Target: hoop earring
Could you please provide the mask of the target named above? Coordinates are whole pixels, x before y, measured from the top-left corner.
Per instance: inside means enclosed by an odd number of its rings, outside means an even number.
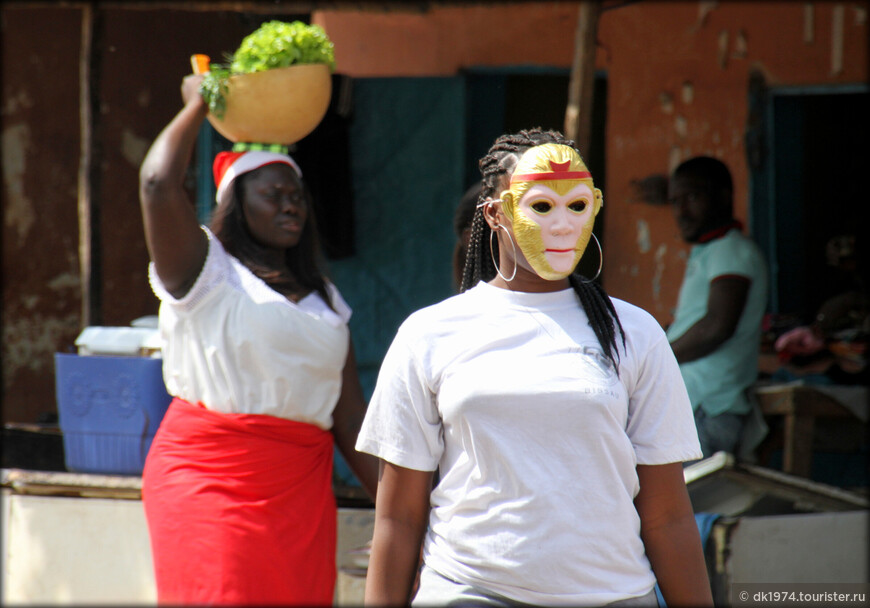
[[[590,233],[593,239],[594,239],[599,250],[599,265],[596,273],[592,279],[583,279],[582,282],[587,283],[591,283],[595,281],[600,275],[602,270],[603,264],[603,251],[599,241],[594,233]]]
[[[498,275],[506,282],[510,282],[515,278],[518,264],[516,262],[516,247],[508,230],[500,224],[496,226],[496,230],[491,230],[490,235],[490,248],[491,258]],[[505,277],[501,272],[499,267],[495,259],[493,248],[493,236],[498,228],[504,228],[506,234],[511,242],[515,264],[512,274],[510,278]]]

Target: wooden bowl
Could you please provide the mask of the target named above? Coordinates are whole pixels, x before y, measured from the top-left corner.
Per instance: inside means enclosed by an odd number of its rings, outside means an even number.
[[[326,64],[303,64],[246,74],[238,74],[230,77],[227,85],[225,114],[220,120],[210,112],[207,117],[212,126],[222,135],[233,142],[247,142],[288,145],[297,142],[313,131],[323,118],[329,105],[331,94],[331,74]]]

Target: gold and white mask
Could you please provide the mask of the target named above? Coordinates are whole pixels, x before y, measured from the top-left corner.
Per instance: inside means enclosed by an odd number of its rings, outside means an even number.
[[[534,271],[545,280],[558,280],[567,277],[574,271],[585,250],[591,236],[595,218],[604,202],[601,191],[594,187],[591,175],[579,154],[571,147],[559,144],[543,144],[527,150],[520,159],[510,180],[510,189],[501,192],[502,208],[512,223],[517,244]]]

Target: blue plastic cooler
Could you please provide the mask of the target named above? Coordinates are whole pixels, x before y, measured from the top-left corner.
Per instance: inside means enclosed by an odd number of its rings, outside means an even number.
[[[150,445],[171,400],[162,379],[162,359],[125,356],[91,356],[57,353],[55,357],[57,399],[60,425],[63,435],[65,462],[68,470],[75,472],[136,475],[141,474]]]

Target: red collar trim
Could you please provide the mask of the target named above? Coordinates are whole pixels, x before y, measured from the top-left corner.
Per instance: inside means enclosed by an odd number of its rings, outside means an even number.
[[[737,220],[733,220],[733,221],[718,228],[708,232],[700,236],[697,241],[699,243],[706,243],[724,236],[731,230],[735,228],[742,231],[743,229],[743,225],[741,221]]]

